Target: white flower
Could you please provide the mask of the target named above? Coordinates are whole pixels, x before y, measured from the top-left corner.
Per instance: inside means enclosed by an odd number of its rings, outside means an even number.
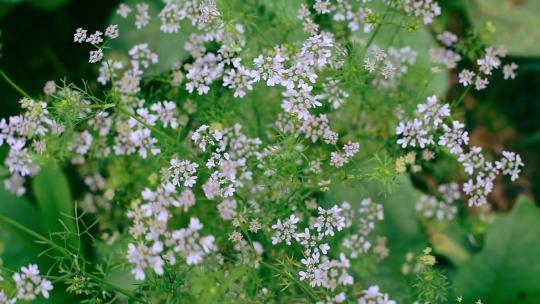
[[[179,160],[176,158],[172,158],[170,164],[169,170],[171,173],[171,181],[174,185],[178,185],[182,183],[185,186],[191,188],[196,183],[197,179],[196,173],[199,166],[197,163],[191,162],[187,160]]]
[[[134,69],[134,70],[138,70],[142,68],[146,69],[149,67],[150,63],[154,64],[158,63],[158,55],[152,52],[149,47],[147,43],[144,43],[135,45],[129,50],[129,54],[131,58],[131,63]]]
[[[118,37],[119,35],[118,25],[114,24],[115,25],[111,25],[106,28],[105,35],[106,36],[112,39],[114,39]]]
[[[466,182],[463,186],[463,191],[469,196],[468,203],[469,206],[479,206],[483,205],[487,203],[487,195],[492,192],[493,188],[493,179],[490,177],[484,177],[481,175],[476,175],[476,182],[471,179]]]
[[[40,294],[42,294],[44,298],[49,299],[49,291],[53,289],[52,283],[48,280],[44,279],[39,275],[39,270],[36,264],[31,264],[21,268],[19,272],[15,272],[12,277],[16,285],[17,291],[17,298],[24,300],[34,300]]]
[[[360,146],[359,143],[355,142],[347,142],[343,147],[344,152],[347,157],[352,157],[358,153],[359,151]]]
[[[330,12],[330,2],[327,0],[316,0],[314,5],[313,7],[317,14],[326,14]]]
[[[318,232],[328,236],[334,236],[334,230],[341,231],[346,226],[345,222],[345,218],[341,214],[341,209],[336,204],[331,208],[327,210],[320,207],[318,209],[319,215],[313,225],[313,228],[316,228]]]
[[[498,68],[500,65],[499,53],[491,48],[487,48],[484,57],[477,59],[477,65],[479,66],[479,70],[483,73],[487,75],[491,75],[492,70]]]
[[[123,3],[121,3],[118,8],[117,10],[117,14],[121,16],[121,17],[125,19],[131,13],[132,9],[127,5]]]
[[[90,50],[89,63],[96,63],[100,61],[103,57],[103,49],[99,48],[99,49],[91,51]]]
[[[396,129],[396,135],[401,135],[401,138],[397,139],[397,144],[404,148],[409,147],[407,146],[415,147],[419,146],[420,148],[424,148],[428,145],[433,144],[433,138],[429,133],[427,129],[425,129],[421,121],[417,119],[404,123],[400,122]]]
[[[473,174],[474,170],[478,170],[484,168],[485,160],[484,156],[482,153],[482,148],[474,146],[469,152],[464,154],[459,154],[458,161],[462,163],[465,172],[471,175]]]
[[[43,87],[43,92],[47,95],[51,95],[55,93],[56,91],[56,84],[54,80],[51,80],[46,82],[44,88]]]
[[[178,128],[179,122],[177,118],[179,114],[175,103],[171,101],[161,101],[163,102],[155,103],[149,108],[156,113],[155,115],[165,128],[169,126],[174,129]]]
[[[468,86],[472,84],[473,82],[473,78],[475,77],[475,73],[467,69],[463,69],[459,74],[458,76],[459,80],[459,83],[463,85],[464,86]]]
[[[458,37],[454,34],[448,31],[446,31],[442,33],[438,35],[437,34],[437,39],[441,42],[448,47],[449,47],[456,43],[458,39]]]
[[[278,219],[276,224],[272,225],[272,227],[275,231],[272,237],[272,244],[277,244],[283,241],[288,245],[291,245],[291,239],[296,236],[296,225],[299,221],[299,218],[292,214],[289,218],[282,222]]]
[[[489,83],[490,82],[486,79],[488,78],[483,78],[479,76],[478,75],[475,79],[475,90],[477,90],[477,91],[485,89]]]
[[[140,29],[148,25],[150,20],[150,16],[148,13],[149,7],[147,3],[137,3],[136,6],[137,13],[135,17],[136,21],[135,24],[137,29]]]
[[[226,199],[221,203],[217,206],[220,216],[223,220],[232,220],[237,214],[236,210],[237,206],[236,200],[232,199]]]
[[[225,76],[223,78],[223,86],[228,87],[234,90],[234,97],[242,98],[246,95],[246,91],[250,91],[253,90],[253,84],[256,77],[256,71],[246,69],[246,68],[240,65],[235,69],[230,69],[225,72]]]
[[[93,45],[97,45],[103,42],[102,33],[103,32],[97,31],[96,32],[90,35],[85,41]]]
[[[521,159],[520,155],[513,152],[503,151],[503,157],[500,161],[494,162],[497,169],[502,171],[502,173],[511,177],[511,181],[515,181],[518,178],[521,171],[520,167],[525,166]]]
[[[463,146],[468,144],[469,139],[468,132],[463,130],[465,125],[456,120],[454,120],[451,127],[443,123],[443,128],[445,133],[439,138],[438,144],[447,147],[452,154],[461,154],[463,150]]]
[[[180,28],[179,22],[185,17],[182,11],[178,5],[174,3],[169,3],[160,11],[159,16],[161,23],[160,30],[166,33],[177,33]]]
[[[379,287],[378,285],[372,285],[367,289],[363,291],[363,295],[359,298],[357,303],[360,304],[396,304],[396,302],[392,300],[389,299],[389,295],[384,293],[380,292]]]
[[[512,62],[511,64],[507,64],[503,66],[503,70],[504,78],[505,80],[510,79],[515,79],[516,75],[515,71],[518,67],[518,65],[516,63]]]
[[[199,233],[203,226],[199,219],[191,217],[189,227],[178,230],[172,232],[172,239],[174,242],[174,251],[186,260],[186,264],[191,265],[200,264],[205,257],[210,253],[216,250],[214,243],[214,237],[210,235],[209,236],[201,237]]]
[[[136,280],[144,280],[146,276],[144,272],[145,268],[152,268],[157,275],[162,275],[164,271],[163,269],[164,263],[163,259],[159,255],[163,249],[161,242],[155,242],[153,246],[149,248],[140,242],[136,247],[134,244],[128,244],[128,253],[127,258],[129,262],[133,264],[134,268],[131,272],[134,276]]]
[[[417,109],[418,113],[422,114],[422,120],[424,124],[432,124],[436,127],[441,124],[444,117],[450,116],[450,110],[448,104],[439,105],[437,98],[434,94],[433,96],[427,97],[427,102],[424,104],[418,104]]]
[[[76,32],[74,35],[74,39],[73,41],[77,43],[81,43],[85,41],[86,41],[87,35],[87,30],[80,28],[79,27],[76,31]]]

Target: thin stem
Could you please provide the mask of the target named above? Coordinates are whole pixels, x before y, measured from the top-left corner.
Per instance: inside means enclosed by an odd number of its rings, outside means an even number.
[[[255,101],[255,96],[253,96],[251,105],[255,118],[256,118],[257,130],[258,137],[262,139],[263,132],[262,131],[262,126],[260,114]]]
[[[459,98],[453,103],[452,107],[453,109],[457,108],[457,107],[461,102],[464,98],[469,92],[472,86],[468,86]]]
[[[70,251],[65,248],[60,246],[49,239],[17,222],[5,216],[0,214],[0,222],[2,222],[17,229],[26,233],[45,243],[51,247],[51,248],[55,249],[61,253],[62,253],[69,257],[70,259],[74,259],[74,255]]]
[[[30,98],[32,97],[21,88],[12,80],[5,73],[1,68],[0,70],[0,74],[8,84],[18,92],[25,97]]]
[[[288,277],[296,284],[307,293],[307,294],[314,302],[318,301],[318,298],[309,287],[306,286],[301,282],[289,273],[283,271],[277,267],[271,264],[261,260],[260,263],[268,268],[269,268],[283,275]]]
[[[146,302],[140,299],[132,292],[123,288],[117,286],[109,282],[108,282],[101,278],[90,273],[86,273],[85,275],[89,277],[93,280],[108,287],[113,290],[122,294],[129,298],[130,300],[141,303],[146,303]]]
[[[104,104],[97,104],[85,105],[83,104],[79,106],[82,108],[99,109],[105,110],[106,109],[112,108],[116,106],[116,104],[112,103],[106,103]]]

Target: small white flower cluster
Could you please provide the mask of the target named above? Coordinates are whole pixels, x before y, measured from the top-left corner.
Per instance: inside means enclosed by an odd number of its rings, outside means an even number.
[[[21,267],[20,271],[13,273],[12,278],[14,285],[15,283],[16,294],[9,296],[4,290],[0,290],[0,303],[10,304],[14,304],[18,301],[31,301],[36,299],[40,294],[46,299],[49,299],[49,292],[53,289],[53,285],[49,280],[45,279],[41,276],[37,265],[31,263],[30,265]],[[4,279],[0,274],[0,282],[4,281]]]
[[[441,8],[435,0],[403,0],[401,4],[404,11],[416,17],[421,17],[425,25],[431,24],[436,16],[441,15]]]
[[[122,94],[125,99],[129,95],[137,94],[140,90],[140,81],[145,70],[149,68],[151,64],[156,64],[160,61],[158,55],[152,51],[147,43],[135,44],[129,51],[128,54],[130,57],[129,65],[120,61],[110,60],[104,60],[99,69],[99,75],[97,80],[100,84],[105,85],[112,79],[116,80],[113,85],[117,88],[118,92]]]
[[[439,104],[436,96],[429,96],[425,104],[421,104],[417,105],[416,118],[405,122],[400,122],[396,129],[396,134],[400,136],[396,143],[403,148],[410,147],[417,147],[424,148],[435,143],[433,138],[433,134],[438,126],[443,124],[443,118],[450,115],[450,107],[446,104]],[[463,125],[458,121],[454,121],[453,127],[449,127],[444,123],[446,133],[441,137],[440,144],[450,146],[454,150],[460,147],[459,143],[468,142],[468,136],[467,132],[462,132]]]
[[[51,80],[46,82],[43,88],[43,93],[46,95],[51,95],[57,92],[56,91],[57,86],[55,81],[53,80]]]
[[[198,145],[199,149],[203,152],[210,150],[210,155],[205,165],[208,169],[213,170],[209,178],[202,186],[205,196],[209,199],[224,198],[231,197],[235,192],[237,187],[243,187],[245,183],[251,180],[252,173],[247,164],[248,160],[259,156],[259,147],[261,143],[260,139],[256,138],[249,138],[241,132],[241,124],[235,124],[233,127],[221,129],[212,128],[207,125],[202,125],[193,133],[191,138],[194,143]]]
[[[439,194],[442,200],[439,200],[436,196],[422,195],[416,205],[416,210],[424,217],[429,219],[434,218],[438,220],[452,220],[456,215],[458,210],[454,202],[460,198],[460,194],[459,185],[454,182],[447,184],[443,184],[438,187]]]
[[[418,105],[415,119],[405,122],[400,122],[396,129],[396,133],[399,137],[396,142],[403,148],[412,147],[418,147],[422,149],[435,144],[433,137],[442,127],[443,134],[439,138],[436,144],[447,148],[451,154],[457,155],[458,160],[463,166],[466,173],[470,175],[476,174],[476,178],[468,180],[463,186],[463,190],[469,197],[469,206],[479,206],[487,203],[487,195],[492,192],[494,180],[500,172],[511,177],[512,182],[517,178],[524,164],[518,154],[511,152],[503,152],[503,159],[494,163],[485,160],[480,147],[468,147],[469,138],[468,132],[464,130],[464,124],[455,119],[450,126],[442,122],[444,118],[450,116],[450,110],[448,104],[440,105],[435,95],[427,98],[427,103]]]
[[[453,50],[449,48],[441,47],[434,47],[429,50],[429,53],[431,61],[437,63],[445,65],[448,69],[452,69],[456,68],[458,62],[462,59],[460,54]]]
[[[470,175],[475,175],[475,178],[470,179],[463,184],[463,190],[469,197],[468,202],[469,206],[481,206],[487,203],[487,195],[492,192],[495,178],[501,173],[510,176],[511,181],[515,181],[519,176],[521,169],[524,165],[519,155],[513,152],[503,151],[503,157],[494,164],[486,160],[480,147],[471,147],[470,151],[459,156],[458,161],[460,161],[464,168],[464,171]]]
[[[147,188],[141,193],[143,204],[134,202],[131,209],[126,216],[134,221],[129,231],[138,244],[129,243],[127,259],[135,266],[132,272],[137,280],[145,280],[145,268],[150,268],[158,275],[163,275],[163,267],[167,264],[174,265],[179,257],[183,258],[188,265],[200,264],[205,256],[216,250],[214,243],[214,237],[210,235],[202,237],[199,232],[204,227],[197,218],[191,218],[188,227],[177,230],[173,230],[169,223],[175,208],[180,208],[187,212],[189,208],[195,204],[195,196],[191,188],[196,182],[196,171],[197,165],[188,161],[183,161],[173,158],[170,162],[170,166],[164,176],[165,180],[154,190]],[[185,186],[179,196],[177,186]]]
[[[166,33],[177,33],[181,26],[180,22],[186,18],[190,20],[193,26],[195,26],[200,30],[218,27],[222,27],[222,21],[220,18],[220,13],[217,8],[214,0],[188,0],[186,1],[166,1],[166,6],[160,11],[159,16],[161,23],[160,30]]]
[[[107,179],[98,172],[95,173],[90,175],[85,176],[83,180],[85,185],[89,188],[89,192],[85,194],[83,200],[78,203],[78,207],[89,213],[97,214],[101,211],[109,213],[111,209],[111,201],[114,196],[114,189],[107,189]]]
[[[0,146],[6,144],[10,147],[4,163],[11,175],[11,176],[3,182],[7,190],[19,196],[27,192],[24,183],[25,176],[34,176],[39,171],[40,167],[36,159],[38,155],[43,154],[46,148],[45,141],[42,139],[47,135],[60,135],[64,130],[64,126],[60,124],[51,118],[45,102],[32,100],[33,99],[24,98],[19,102],[24,111],[22,114],[9,117],[8,120],[2,118],[0,121]]]
[[[347,1],[340,0],[336,1],[322,0],[316,0],[313,5],[313,9],[317,15],[321,15],[328,14],[332,15],[332,20],[340,22],[347,22],[347,26],[353,33],[361,29],[366,33],[369,33],[373,28],[373,24],[369,23],[367,16],[373,12],[370,8],[360,7],[354,10],[353,6]],[[319,26],[314,22],[308,7],[303,3],[298,11],[298,17],[302,22],[304,32],[313,35],[319,31]]]
[[[220,217],[224,220],[231,220],[235,217],[236,217],[237,213],[236,208],[237,210],[237,204],[236,200],[232,199],[225,199],[219,204],[217,206],[219,213]]]
[[[349,234],[342,242],[343,247],[347,249],[350,253],[350,257],[354,259],[359,257],[362,254],[367,252],[372,246],[369,240],[371,233],[375,228],[376,221],[382,221],[384,218],[383,206],[372,201],[372,198],[366,198],[361,201],[361,207],[359,208],[357,213],[351,208],[349,202],[343,202],[342,207],[343,210],[350,211],[345,213],[347,216],[347,227],[351,227],[355,219],[358,219],[356,226],[357,232]]]
[[[339,80],[333,79],[329,79],[322,84],[323,92],[318,95],[318,99],[327,100],[331,104],[334,109],[339,109],[344,102],[350,95],[345,91],[339,87]]]
[[[136,12],[135,19],[135,25],[137,29],[145,28],[149,23],[151,18],[148,12],[149,10],[149,4],[142,2],[136,4],[135,7]],[[133,10],[131,7],[123,3],[119,5],[117,10],[117,14],[121,17],[125,19],[130,15]]]
[[[493,74],[493,71],[501,67],[501,58],[505,58],[507,52],[503,47],[497,48],[487,47],[484,51],[484,55],[476,60],[476,72],[468,69],[462,69],[458,75],[458,82],[465,87],[473,85],[475,90],[479,91],[487,88],[489,82],[488,78]],[[455,48],[458,38],[455,34],[446,31],[436,36],[440,43],[441,41],[442,47],[430,48],[430,55],[433,62],[444,64],[450,69],[456,68],[457,64],[462,58]],[[515,70],[519,67],[517,64],[512,62],[503,66],[503,79],[514,79],[516,76]]]
[[[359,143],[353,142],[347,142],[343,147],[343,153],[339,152],[331,152],[330,158],[330,162],[334,167],[339,168],[348,163],[359,151]]]
[[[338,134],[330,129],[328,117],[326,114],[314,115],[308,120],[303,120],[300,126],[296,126],[291,120],[289,116],[283,113],[280,113],[275,123],[276,126],[279,131],[286,134],[293,134],[297,137],[303,135],[314,143],[319,139],[321,139],[326,143],[332,145],[336,144],[338,139]]]
[[[103,48],[107,41],[103,39],[103,35],[109,39],[116,39],[119,35],[118,25],[111,25],[106,28],[105,33],[98,31],[94,32],[93,34],[87,35],[87,30],[82,28],[77,29],[74,35],[73,42],[77,43],[81,43],[86,42],[90,44],[97,49],[90,51],[89,60],[90,63],[96,63],[102,60],[104,54],[103,52]]]
[[[489,83],[488,77],[492,75],[493,70],[498,69],[501,65],[501,58],[506,57],[506,50],[503,48],[494,49],[489,47],[485,49],[484,56],[476,60],[476,63],[478,71],[476,73],[467,69],[463,69],[459,74],[459,83],[466,87],[470,85],[474,84],[476,90],[481,90],[486,88]],[[513,79],[516,77],[515,70],[519,67],[514,62],[503,66],[504,79]]]
[[[364,68],[371,74],[376,74],[371,84],[375,87],[390,88],[396,88],[399,83],[399,81],[407,72],[409,66],[415,63],[416,59],[416,52],[412,50],[412,48],[408,46],[398,49],[390,47],[387,53],[375,45],[368,50],[368,54],[364,59]]]
[[[363,290],[362,295],[358,300],[357,304],[396,304],[396,301],[389,299],[389,295],[381,292],[379,287],[378,285],[374,285],[367,288],[369,289]]]
[[[285,222],[278,219],[277,223],[272,226],[274,233],[272,237],[272,243],[277,244],[281,242],[291,245],[294,238],[303,248],[305,257],[301,261],[305,268],[299,272],[300,280],[307,280],[312,287],[320,286],[334,291],[340,285],[349,285],[353,284],[354,278],[347,273],[350,264],[344,253],[340,253],[339,260],[331,260],[327,255],[330,249],[328,243],[324,242],[325,237],[334,236],[336,231],[342,231],[346,226],[346,220],[341,214],[342,209],[336,205],[329,209],[318,208],[319,216],[302,232],[297,232],[297,224],[300,219],[293,214]]]

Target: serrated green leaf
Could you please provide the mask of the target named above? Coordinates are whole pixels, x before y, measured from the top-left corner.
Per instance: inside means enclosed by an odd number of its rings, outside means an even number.
[[[483,250],[474,256],[466,263],[462,264],[459,268],[455,278],[456,294],[463,296],[465,304],[480,299],[486,303],[494,304],[501,303],[540,303],[540,281],[538,277],[540,270],[540,264],[537,260],[540,256],[540,243],[538,239],[540,232],[540,211],[534,204],[521,199],[511,212],[497,221],[488,232]]]

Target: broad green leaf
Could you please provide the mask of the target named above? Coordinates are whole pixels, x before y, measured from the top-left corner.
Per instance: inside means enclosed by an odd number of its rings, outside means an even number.
[[[540,28],[540,1],[534,0],[513,1],[503,0],[478,0],[474,1],[465,1],[469,17],[473,25],[477,29],[483,29],[488,21],[495,25],[496,31],[494,35],[495,43],[504,45],[512,55],[527,56],[536,56],[540,55],[540,31],[537,30]]]
[[[540,264],[538,260],[540,256],[540,210],[532,203],[522,198],[509,214],[499,219],[491,228],[486,237],[485,246],[481,252],[475,255],[467,263],[461,264],[455,278],[456,293],[464,297],[464,304],[480,299],[485,303],[495,304],[520,303],[540,303]]]
[[[388,238],[388,245],[392,253],[405,255],[408,251],[417,252],[422,249],[426,243],[426,239],[422,233],[416,212],[415,206],[420,196],[420,192],[415,189],[407,175],[398,176],[397,185],[390,195],[374,198],[376,202],[382,203],[384,210],[384,221],[379,224],[380,234]]]
[[[71,247],[71,250],[79,248],[79,240],[77,236],[74,208],[74,202],[72,198],[69,184],[65,175],[56,164],[51,162],[43,167],[33,181],[32,186],[33,192],[40,208],[40,215],[46,234],[50,235],[54,241],[63,245],[62,234]]]
[[[5,265],[11,268],[17,268],[34,260],[43,248],[36,244],[34,238],[22,231],[16,229],[12,226],[0,223],[0,243],[3,243],[4,247],[2,254],[2,259]],[[9,218],[39,233],[42,229],[39,217],[38,210],[26,200],[16,196],[6,191],[1,182],[0,189],[0,214]]]

